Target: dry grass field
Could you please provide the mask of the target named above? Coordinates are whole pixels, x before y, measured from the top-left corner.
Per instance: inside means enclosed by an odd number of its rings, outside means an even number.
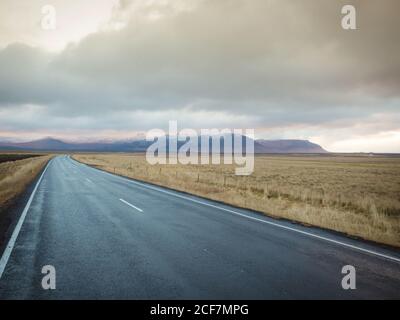
[[[0,164],[0,208],[4,207],[11,201],[23,192],[25,189],[34,179],[43,168],[51,157],[47,155],[31,155],[13,154],[9,155],[5,154],[0,154],[0,158],[2,161]]]
[[[290,219],[303,223],[343,232],[347,234],[382,243],[400,246],[400,157],[368,156],[257,156],[253,176],[234,176],[234,165],[187,165],[149,165],[143,154],[75,154],[74,159],[107,171],[198,195],[230,204],[259,211],[271,216]]]

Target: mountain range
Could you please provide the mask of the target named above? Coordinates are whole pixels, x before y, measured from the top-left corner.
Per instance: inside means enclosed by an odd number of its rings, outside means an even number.
[[[69,151],[102,152],[145,152],[147,149],[153,142],[144,140],[121,141],[109,142],[68,142],[52,138],[46,138],[27,142],[0,142],[0,150],[12,150],[16,151],[20,150],[33,151]],[[306,140],[297,140],[293,139],[289,140],[270,140],[258,139],[254,141],[254,147],[255,153],[328,153],[319,145]],[[186,142],[183,141],[178,141],[178,148]],[[243,137],[244,143],[249,137]],[[220,147],[223,148],[223,140]]]

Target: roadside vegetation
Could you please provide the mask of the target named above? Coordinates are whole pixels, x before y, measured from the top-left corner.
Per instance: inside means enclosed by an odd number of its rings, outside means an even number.
[[[341,232],[366,239],[400,247],[400,157],[368,156],[257,156],[253,176],[234,176],[234,165],[158,165],[152,166],[147,163],[144,154],[75,154],[74,159],[113,173],[187,192],[240,207],[256,210],[275,217],[288,219]]]
[[[2,209],[8,205],[11,201],[20,195],[35,178],[48,162],[51,156],[47,155],[29,154],[0,154],[0,209]]]
[[[26,154],[14,153],[8,154],[0,153],[0,163],[6,162],[13,161],[21,160],[30,158],[42,156],[43,155],[37,154]]]

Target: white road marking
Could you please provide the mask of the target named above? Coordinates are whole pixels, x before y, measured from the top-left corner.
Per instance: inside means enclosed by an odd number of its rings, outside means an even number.
[[[196,203],[200,204],[217,209],[239,216],[243,217],[247,219],[271,225],[276,227],[294,232],[325,241],[341,246],[349,248],[373,255],[393,261],[400,262],[400,258],[395,257],[367,249],[354,245],[315,234],[297,229],[295,228],[286,226],[276,223],[258,218],[249,216],[245,214],[229,209],[198,200],[185,196],[171,192],[136,181],[120,176],[114,175],[108,172],[98,169],[97,170],[113,177],[119,178],[131,183],[141,186],[145,188],[153,190],[170,195]],[[86,165],[86,166],[95,170],[94,168]]]
[[[50,160],[46,166],[35,187],[31,194],[29,199],[17,224],[7,245],[7,246],[4,251],[0,261],[0,280],[2,276],[9,259],[10,256],[14,247],[20,231],[23,224],[28,211],[36,193],[39,186],[52,160]]]
[[[126,201],[122,199],[119,199],[120,201],[133,208],[139,211],[139,212],[143,212],[143,210],[137,207]]]

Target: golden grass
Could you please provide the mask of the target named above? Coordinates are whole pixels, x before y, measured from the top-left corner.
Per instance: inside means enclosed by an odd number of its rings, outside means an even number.
[[[256,210],[272,216],[294,220],[299,222],[342,232],[351,235],[378,242],[400,247],[400,158],[377,156],[372,157],[350,156],[256,156],[254,175],[246,177],[234,175],[234,165],[158,165],[152,166],[147,163],[144,155],[132,154],[78,154],[73,157],[80,161],[107,171],[187,192],[241,207]]]
[[[21,194],[34,179],[47,163],[51,156],[44,155],[39,157],[34,157],[21,160],[0,163],[0,207],[4,207],[9,202]]]

